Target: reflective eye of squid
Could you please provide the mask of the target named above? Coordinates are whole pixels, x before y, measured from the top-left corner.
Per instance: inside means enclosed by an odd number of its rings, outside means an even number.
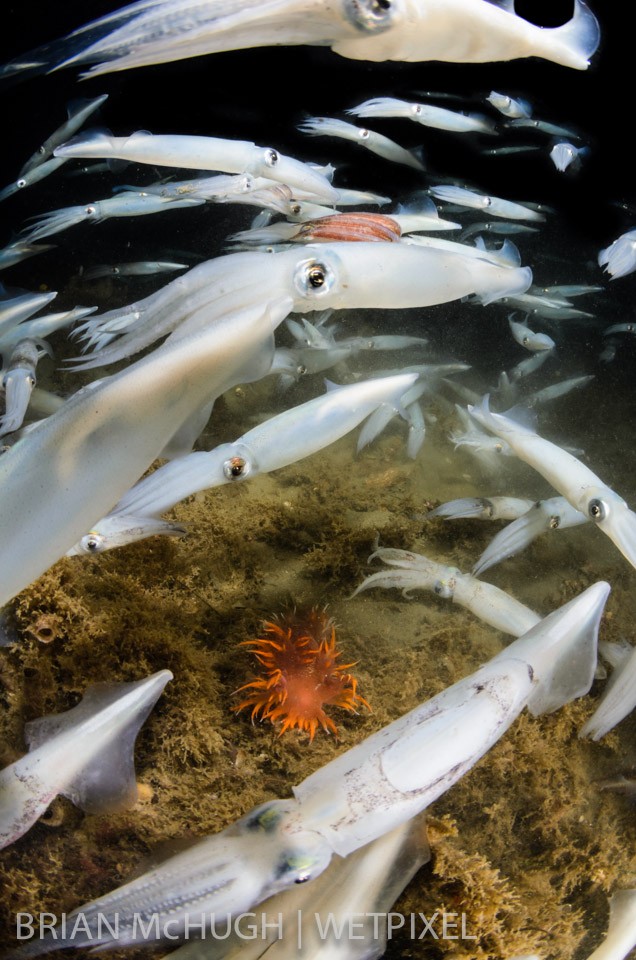
[[[296,203],[291,206],[291,212],[293,215],[297,215],[301,213],[302,208],[300,204]]]
[[[275,166],[278,162],[279,156],[276,150],[272,149],[268,149],[265,153],[265,161],[267,165],[271,167]]]
[[[549,519],[549,529],[557,529],[560,525],[560,517],[557,515],[552,515]]]
[[[390,13],[392,4],[392,0],[347,0],[345,7],[349,17],[358,27],[371,31],[378,29],[386,28]]]
[[[359,133],[362,140],[363,139],[368,139],[370,135],[370,131],[367,129],[360,129]]]
[[[85,208],[85,213],[90,216],[96,213],[96,207],[91,205],[90,205]]]
[[[498,453],[502,453],[504,449],[503,445],[500,443],[496,443],[494,446],[494,450]]]
[[[606,503],[600,499],[592,499],[588,506],[588,515],[592,521],[599,522],[605,519],[608,515],[609,511]]]
[[[243,457],[235,456],[226,461],[223,465],[223,472],[226,478],[230,480],[242,479],[249,471],[247,462]]]
[[[333,272],[327,265],[317,260],[308,260],[301,262],[294,275],[294,286],[302,296],[321,296],[327,294],[333,287],[335,280]]]
[[[88,553],[96,553],[100,551],[104,544],[104,537],[96,533],[91,532],[80,540],[80,544],[83,550]]]
[[[27,186],[27,182],[25,178],[20,178],[16,183],[17,188],[23,188]]]

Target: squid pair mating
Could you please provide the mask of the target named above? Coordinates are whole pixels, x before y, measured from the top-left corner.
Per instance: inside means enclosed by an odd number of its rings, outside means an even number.
[[[526,705],[534,715],[550,712],[589,690],[595,671],[598,625],[610,587],[601,581],[541,621],[484,666],[326,764],[293,789],[293,799],[267,801],[218,834],[207,838],[129,883],[82,906],[66,917],[66,927],[24,944],[8,957],[33,957],[57,949],[74,946],[127,945],[162,937],[187,938],[194,929],[199,935],[215,923],[249,910],[270,897],[320,876],[334,858],[346,858],[414,818],[453,785],[499,740]]]
[[[63,39],[44,46],[7,64],[0,73],[0,77],[26,77],[69,66],[93,64],[89,76],[219,52],[263,46],[308,44],[331,47],[335,53],[354,60],[443,61],[477,63],[537,56],[574,69],[586,69],[599,43],[600,33],[597,19],[582,0],[576,0],[572,19],[559,28],[540,28],[515,14],[513,0],[390,0],[278,0],[265,4],[260,0],[139,0],[80,28]]]

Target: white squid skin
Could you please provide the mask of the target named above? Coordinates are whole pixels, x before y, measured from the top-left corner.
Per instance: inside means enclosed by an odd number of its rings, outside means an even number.
[[[75,101],[68,106],[67,111],[68,118],[61,126],[54,131],[23,166],[20,171],[20,176],[24,177],[31,171],[40,166],[52,156],[55,148],[69,139],[83,126],[86,121],[108,98],[108,93],[90,100],[86,99]]]
[[[311,117],[299,124],[299,130],[312,136],[331,136],[348,140],[368,149],[369,151],[390,161],[405,165],[417,170],[424,171],[426,166],[416,153],[401,146],[389,138],[369,129],[356,126],[338,119],[326,117]]]
[[[55,413],[37,425],[0,458],[0,484],[4,493],[0,501],[0,606],[5,604],[62,556],[103,517],[157,457],[178,429],[199,409],[234,384],[262,376],[270,368],[273,351],[273,331],[290,311],[289,299],[249,308],[215,319],[190,336],[166,344],[114,376],[107,377],[75,394]]]
[[[7,331],[28,318],[48,304],[57,296],[57,292],[49,292],[45,293],[27,293],[18,295],[0,300],[0,336]]]
[[[512,97],[506,94],[499,93],[493,90],[486,99],[489,103],[503,115],[510,119],[519,118],[527,118],[531,116],[532,112],[532,108],[529,102],[525,100]]]
[[[134,738],[166,685],[174,677],[170,671],[163,670],[142,681],[89,687],[81,703],[77,707],[58,715],[45,717],[26,725],[26,737],[32,747],[30,752],[0,772],[0,849],[14,842],[28,830],[45,811],[58,794],[69,796],[77,805],[90,812],[100,812],[134,804],[137,793],[132,752]],[[117,757],[113,756],[113,743],[122,745]]]
[[[417,374],[405,374],[400,376],[377,379],[332,389],[325,394],[273,417],[249,431],[235,442],[223,444],[209,452],[196,452],[168,463],[140,482],[121,499],[112,512],[119,515],[158,516],[186,497],[198,491],[240,481],[276,470],[316,453],[345,435],[382,404],[399,405],[400,399],[417,378]]]
[[[106,551],[113,549],[154,536],[161,535],[182,537],[187,533],[186,528],[177,524],[146,516],[116,516],[110,514],[95,525],[91,531],[79,540],[75,546],[66,552],[66,556],[97,556]]]
[[[501,561],[522,551],[540,535],[553,529],[564,529],[588,522],[589,518],[575,508],[562,496],[534,502],[527,511],[497,534],[482,554],[472,570],[473,575],[478,576]]]
[[[450,519],[460,519],[469,518],[489,520],[515,520],[524,515],[533,505],[535,501],[527,498],[520,498],[497,496],[489,498],[462,498],[447,502],[425,514],[427,519],[438,517]]]
[[[346,111],[348,114],[360,117],[405,118],[429,127],[457,133],[476,132],[496,134],[495,126],[487,118],[474,114],[466,114],[427,104],[405,101],[390,97],[382,97],[368,100]]]
[[[512,334],[516,342],[531,352],[546,351],[554,349],[556,345],[554,340],[546,334],[542,333],[537,333],[529,329],[527,324],[518,322],[509,317],[509,326]]]
[[[483,194],[453,185],[432,186],[429,192],[436,198],[449,203],[457,204],[473,209],[484,210],[491,216],[515,220],[545,221],[545,215],[521,203],[506,200],[502,198]]]
[[[0,420],[0,438],[8,433],[18,430],[22,424],[29,404],[32,392],[37,383],[36,376],[36,369],[40,356],[40,347],[32,340],[27,339],[19,342],[11,355],[7,368],[2,378],[2,384],[5,394],[5,414]]]
[[[84,924],[78,936],[70,937],[60,930],[32,940],[7,955],[7,960],[36,956],[60,948],[113,942],[106,923],[98,929],[99,918],[118,919],[119,945],[130,944],[142,936],[133,918],[157,916],[159,934],[172,937],[213,914],[235,915],[300,882],[313,880],[327,868],[334,854],[345,857],[416,816],[453,785],[499,740],[526,705],[533,714],[550,712],[588,691],[594,676],[598,627],[610,586],[600,581],[541,621],[484,666],[334,759],[293,788],[294,799],[269,801],[214,836],[205,839],[138,878],[74,911],[67,919],[67,932],[80,913]]]
[[[612,280],[625,276],[636,270],[636,228],[623,234],[614,241],[608,247],[601,250],[598,255],[598,263],[610,276]]]
[[[120,159],[132,162],[187,169],[218,170],[226,173],[249,174],[255,177],[263,177],[306,190],[323,200],[334,204],[338,199],[338,191],[332,187],[327,178],[305,163],[284,155],[271,147],[259,147],[252,142],[211,137],[180,135],[155,135],[140,130],[127,137],[114,137],[97,130],[79,136],[55,149],[54,157]]]
[[[451,301],[473,293],[484,303],[528,288],[532,277],[531,268],[503,266],[453,250],[429,249],[398,243],[340,242],[314,245],[277,253],[245,252],[231,254],[200,264],[144,300],[101,316],[85,328],[84,335],[89,343],[100,343],[102,333],[123,331],[123,339],[106,350],[98,351],[77,363],[76,369],[90,369],[128,356],[174,330],[179,337],[185,331],[184,320],[189,316],[188,331],[198,324],[192,313],[202,309],[205,322],[217,311],[225,313],[249,303],[281,297],[292,297],[291,311],[303,313],[329,308],[338,309],[362,308],[391,309],[428,306]]]
[[[180,199],[164,198],[149,194],[143,191],[121,193],[102,200],[55,210],[43,215],[30,227],[24,232],[25,238],[29,243],[54,235],[80,223],[99,223],[111,218],[130,217],[159,213],[167,209],[177,209],[201,205],[206,201],[202,199],[190,197]]]
[[[413,589],[430,590],[438,596],[463,606],[480,619],[507,634],[518,637],[536,625],[541,619],[536,613],[494,585],[482,582],[469,574],[464,574],[456,568],[435,562],[420,554],[397,549],[380,548],[371,555],[370,560],[377,558],[398,569],[379,572],[368,577],[354,592],[351,599],[363,591],[375,587],[402,588],[403,595],[407,596]]]
[[[629,509],[625,501],[579,460],[568,452],[504,415],[490,412],[486,396],[481,407],[469,406],[468,410],[475,420],[509,445],[519,459],[527,463],[547,480],[553,488],[563,495],[573,507],[595,523],[614,543],[630,563],[636,567],[636,514]]]
[[[356,60],[438,61],[479,63],[537,56],[574,69],[586,69],[599,43],[599,23],[582,0],[576,0],[573,18],[563,26],[551,29],[538,27],[516,15],[511,0],[495,5],[482,0],[388,0],[381,4],[374,0],[337,0],[331,4],[320,0],[276,0],[264,6],[261,0],[210,0],[205,4],[192,0],[142,0],[79,29],[67,37],[6,64],[0,75],[26,77],[62,67],[95,63],[88,76],[219,52],[260,46],[310,44],[329,45],[336,54]]]

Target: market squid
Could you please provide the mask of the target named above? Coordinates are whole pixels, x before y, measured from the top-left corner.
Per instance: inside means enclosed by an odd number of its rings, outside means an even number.
[[[124,946],[165,937],[188,939],[188,934],[203,932],[216,917],[234,916],[299,883],[311,882],[327,869],[334,855],[345,858],[411,820],[454,785],[503,735],[526,706],[534,715],[551,712],[590,689],[595,669],[598,626],[610,586],[600,581],[541,621],[485,665],[332,760],[294,788],[292,799],[267,801],[218,834],[206,838],[134,880],[67,914],[65,930],[59,928],[24,944],[8,955],[11,960],[30,957],[67,947],[111,945]]]
[[[113,514],[123,517],[158,516],[186,497],[201,490],[239,481],[276,470],[312,455],[344,436],[381,405],[389,407],[393,416],[397,414],[402,397],[417,379],[417,374],[409,373],[393,377],[380,378],[340,387],[331,386],[326,394],[289,409],[253,428],[235,442],[223,444],[209,452],[199,451],[167,463],[134,486],[116,505]]]
[[[447,599],[467,609],[478,618],[507,634],[518,637],[536,625],[541,619],[536,613],[496,586],[478,580],[472,575],[463,573],[457,568],[436,562],[420,554],[395,548],[378,548],[368,560],[380,559],[393,569],[383,570],[369,576],[354,591],[352,598],[364,591],[376,587],[401,589],[403,596],[408,596],[412,590],[429,590],[440,598]]]
[[[425,515],[426,519],[441,517],[448,519],[461,519],[470,518],[490,520],[515,520],[524,515],[533,505],[535,501],[528,498],[520,498],[496,496],[488,498],[481,497],[475,498],[462,498],[447,502],[430,511]]]
[[[614,543],[629,562],[636,567],[636,514],[630,510],[625,501],[575,456],[507,416],[490,411],[487,396],[480,406],[468,406],[471,416],[480,424],[508,445],[517,457],[528,464],[539,473],[560,493],[566,498],[570,505],[596,524]]]
[[[131,162],[184,169],[213,170],[236,174],[248,174],[254,177],[263,177],[307,191],[326,202],[333,203],[338,200],[338,192],[325,176],[303,162],[287,156],[269,146],[261,147],[252,142],[212,137],[179,135],[154,135],[146,131],[137,131],[127,137],[114,137],[102,131],[89,131],[56,148],[53,155],[57,158],[80,158],[117,159]]]
[[[26,339],[19,342],[12,353],[5,371],[2,377],[2,386],[5,396],[5,412],[0,421],[0,438],[8,433],[18,430],[22,424],[29,404],[32,392],[36,385],[36,368],[42,352],[42,347],[33,340]]]
[[[174,677],[169,670],[163,670],[144,680],[127,683],[101,683],[90,686],[77,706],[63,713],[40,718],[27,724],[25,734],[30,752],[0,772],[0,849],[12,843],[26,832],[46,810],[58,794],[65,795],[86,812],[103,813],[132,806],[137,798],[133,751],[135,738],[166,685]]]
[[[347,214],[334,212],[334,215],[297,223],[280,222],[264,227],[241,231],[233,235],[231,239],[251,246],[275,242],[309,243],[346,241],[351,242],[395,242],[399,240],[402,232],[399,222],[387,215],[360,212]]]
[[[0,483],[3,493],[0,504],[0,606],[4,605],[70,549],[100,520],[151,464],[187,420],[231,386],[264,376],[272,364],[274,328],[288,315],[292,303],[288,298],[248,307],[201,323],[201,328],[187,336],[168,342],[118,373],[83,387],[46,420],[41,421],[0,458]]]
[[[574,69],[586,69],[599,43],[600,33],[597,19],[582,0],[576,0],[572,19],[558,28],[540,28],[515,14],[513,0],[501,0],[497,4],[479,0],[342,0],[327,4],[322,0],[276,0],[263,6],[262,0],[209,0],[204,5],[196,0],[138,0],[12,62],[1,68],[0,77],[28,77],[64,67],[91,65],[89,76],[219,52],[260,46],[311,44],[331,47],[335,53],[354,60],[440,61],[478,63],[537,56]]]
[[[493,566],[525,549],[540,535],[554,529],[564,529],[588,522],[588,517],[572,506],[565,497],[556,497],[548,499],[536,501],[524,514],[516,519],[497,534],[482,554],[473,568],[473,575],[478,576]]]
[[[302,313],[329,308],[338,309],[364,308],[389,309],[431,306],[474,294],[485,304],[504,296],[527,289],[532,279],[531,269],[495,263],[486,251],[475,257],[475,249],[456,245],[452,251],[439,248],[422,248],[401,243],[337,242],[272,253],[259,251],[234,253],[201,263],[144,300],[106,313],[78,330],[81,338],[98,350],[77,362],[76,369],[89,369],[127,357],[169,333],[180,337],[215,316],[243,308],[246,304],[284,297],[291,299],[290,311]],[[101,349],[117,334],[121,340],[106,349]]]
[[[348,114],[364,118],[372,117],[391,118],[406,118],[425,126],[456,133],[476,132],[496,134],[494,124],[485,117],[477,114],[466,114],[427,104],[405,101],[390,97],[380,97],[371,99],[347,110]]]

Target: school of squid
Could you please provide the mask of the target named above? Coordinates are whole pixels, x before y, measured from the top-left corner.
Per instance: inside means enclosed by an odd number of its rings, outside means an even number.
[[[552,176],[573,184],[596,148],[579,126],[515,89],[460,94],[387,88],[385,73],[360,103],[342,90],[340,116],[297,116],[295,148],[202,132],[146,131],[142,103],[133,107],[140,129],[123,129],[116,111],[131,69],[191,61],[204,72],[210,55],[278,46],[315,46],[359,69],[384,63],[502,64],[524,58],[585,72],[601,44],[600,24],[583,0],[561,26],[539,27],[517,14],[511,0],[137,0],[0,66],[0,94],[8,98],[19,81],[42,89],[62,70],[114,88],[67,105],[67,117],[29,158],[10,156],[16,177],[0,191],[10,238],[0,253],[0,346],[4,411],[0,421],[0,699],[6,714],[0,776],[0,885],[6,884],[4,957],[18,959],[76,947],[198,958],[325,957],[623,958],[636,946],[636,865],[625,823],[634,791],[628,717],[636,706],[636,655],[628,632],[636,554],[636,518],[629,460],[581,433],[575,411],[599,406],[608,387],[602,376],[630,352],[636,325],[604,310],[608,290],[629,284],[636,267],[635,209],[624,203],[625,229],[599,249],[567,236],[557,207],[539,197],[499,194],[428,163],[429,142],[466,143],[484,163],[543,163]],[[508,901],[471,937],[470,871],[451,882],[455,798],[477,796],[485,784],[479,815],[519,832],[518,875]],[[542,799],[555,818],[549,855],[525,848],[524,780],[515,758],[541,780],[540,741],[577,756],[571,801]],[[432,870],[435,914],[463,917],[463,939],[410,943],[394,906],[411,881],[425,888]],[[550,889],[531,880],[534,856],[547,877],[558,842],[580,847],[556,907],[538,907]],[[74,272],[56,293],[43,281],[26,290],[13,280],[61,255]],[[129,874],[156,841],[175,841],[185,823],[188,844]],[[180,763],[194,796],[183,802],[161,763]],[[468,844],[474,863],[488,852],[486,821]],[[260,936],[242,936],[238,919],[269,916]],[[65,876],[65,849],[71,881],[43,880],[49,862]],[[336,619],[352,636],[345,652],[336,642]],[[629,443],[628,426],[616,423],[616,448]],[[147,258],[133,258],[139,223]],[[517,799],[507,815],[498,788]],[[214,256],[202,238],[207,229],[216,237]],[[552,759],[545,768],[567,793]]]

